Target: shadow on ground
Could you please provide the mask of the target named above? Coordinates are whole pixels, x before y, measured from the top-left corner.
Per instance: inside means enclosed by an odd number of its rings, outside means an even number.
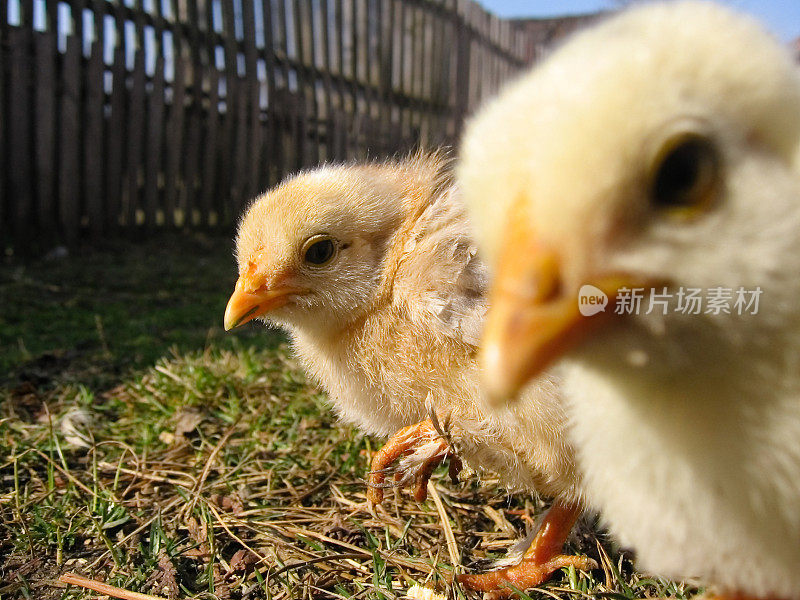
[[[230,237],[171,234],[135,244],[126,241],[108,242],[100,247],[69,252],[59,249],[40,259],[8,261],[0,266],[0,384],[11,385],[30,382],[37,386],[70,381],[102,387],[128,371],[149,365],[172,350],[178,353],[207,347],[230,348],[241,342],[270,346],[280,342],[283,337],[256,324],[226,334],[221,327],[226,302],[237,276]]]

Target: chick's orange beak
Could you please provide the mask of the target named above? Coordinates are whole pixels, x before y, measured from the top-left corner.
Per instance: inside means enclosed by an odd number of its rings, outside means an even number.
[[[526,223],[517,221],[510,224],[501,253],[490,299],[490,307],[483,335],[481,358],[484,386],[491,403],[500,404],[515,396],[521,387],[614,316],[614,301],[620,288],[632,285],[632,278],[615,275],[597,278],[589,283],[602,302],[603,294],[608,299],[604,309],[591,316],[584,316],[580,310],[578,290],[563,289],[558,254],[534,241],[536,235],[530,232]]]
[[[273,310],[285,305],[288,301],[290,296],[302,291],[293,287],[282,285],[268,286],[246,273],[238,278],[235,289],[227,304],[224,319],[224,329],[228,331]]]

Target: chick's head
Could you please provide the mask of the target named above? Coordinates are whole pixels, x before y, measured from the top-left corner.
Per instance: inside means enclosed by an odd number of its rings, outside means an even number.
[[[740,288],[762,287],[765,300],[772,292],[776,310],[796,286],[780,291],[797,270],[800,182],[800,74],[786,51],[753,20],[707,2],[670,2],[634,8],[576,36],[484,110],[469,127],[458,176],[478,228],[484,252],[498,266],[484,355],[491,373],[504,370],[508,378],[490,376],[496,395],[504,396],[556,358],[585,340],[589,331],[616,319],[614,301],[621,289]],[[626,322],[652,333],[679,327],[685,314],[630,316]],[[578,293],[587,284],[610,298],[605,311],[588,319],[579,313]],[[692,328],[713,317],[692,314]],[[614,355],[613,345],[600,354]]]
[[[309,329],[313,331],[334,331],[345,326],[369,309],[380,287],[382,265],[392,236],[403,217],[404,184],[398,173],[386,166],[331,166],[299,174],[256,199],[241,220],[236,240],[236,255],[240,276],[226,309],[225,328],[230,329],[255,318],[261,318],[276,325]]]

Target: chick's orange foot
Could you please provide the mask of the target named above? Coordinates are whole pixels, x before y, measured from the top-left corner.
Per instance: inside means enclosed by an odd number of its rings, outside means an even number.
[[[549,580],[555,572],[564,567],[573,566],[577,569],[586,570],[592,569],[595,564],[593,560],[584,556],[558,555],[543,563],[530,559],[523,559],[521,563],[512,567],[474,575],[461,575],[457,578],[463,586],[471,590],[485,592],[485,600],[502,600],[510,597],[515,593],[511,586],[521,590],[525,590],[542,584]]]
[[[384,489],[390,487],[401,487],[413,482],[413,496],[418,502],[427,498],[427,483],[434,469],[450,455],[450,476],[455,479],[462,468],[461,462],[451,451],[450,445],[441,435],[431,420],[427,419],[417,424],[405,427],[394,434],[373,458],[368,479],[367,500],[376,506],[383,501]],[[386,474],[395,474],[392,482],[386,483]],[[393,466],[395,462],[399,462],[397,466]]]
[[[469,589],[486,593],[487,600],[498,600],[510,597],[515,592],[510,586],[523,590],[539,585],[549,580],[556,571],[564,567],[573,566],[577,569],[586,570],[596,567],[594,560],[584,556],[573,556],[560,554],[562,547],[581,512],[579,505],[556,501],[547,512],[531,544],[525,552],[521,561],[513,566],[484,573],[459,575],[458,580],[463,586]]]

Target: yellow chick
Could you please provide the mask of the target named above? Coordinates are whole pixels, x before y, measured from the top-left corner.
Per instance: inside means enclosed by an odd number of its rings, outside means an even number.
[[[477,254],[460,197],[451,181],[447,162],[440,154],[420,155],[404,161],[364,165],[326,166],[294,176],[254,201],[241,221],[236,241],[239,278],[224,315],[226,330],[257,317],[287,330],[304,368],[324,386],[340,418],[371,434],[386,435],[401,430],[376,456],[372,466],[370,500],[380,503],[387,468],[400,458],[406,481],[417,479],[417,498],[424,498],[425,484],[433,468],[454,448],[470,465],[500,473],[506,486],[533,490],[557,499],[520,565],[484,574],[461,576],[466,587],[489,591],[511,582],[521,588],[539,584],[562,566],[588,567],[589,559],[558,554],[580,511],[580,492],[571,449],[565,440],[565,420],[555,380],[548,379],[529,391],[513,410],[513,419],[484,414],[479,407],[480,390],[476,350],[486,308],[487,271]],[[444,431],[428,418],[430,414],[446,425]]]
[[[485,385],[498,403],[558,359],[588,504],[600,509],[612,532],[635,548],[643,568],[673,578],[699,577],[722,594],[763,598],[800,598],[800,215],[800,72],[784,48],[752,19],[711,3],[671,2],[634,7],[574,37],[492,103],[468,127],[458,176],[484,249],[497,266],[484,340]]]

